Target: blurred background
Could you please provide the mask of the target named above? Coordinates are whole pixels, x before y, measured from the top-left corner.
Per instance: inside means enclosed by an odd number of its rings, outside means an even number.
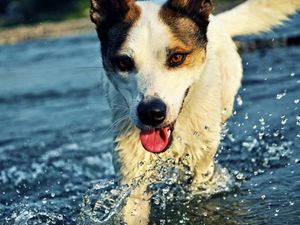
[[[87,15],[89,8],[89,0],[65,0],[61,1],[57,0],[45,0],[41,1],[37,0],[0,0],[0,24],[3,26],[7,26],[19,24],[37,23],[35,22],[54,20],[54,21],[82,17]],[[229,0],[218,0],[215,2],[219,3],[230,2]],[[242,0],[233,0],[230,4],[233,4],[244,1]],[[225,6],[223,4],[222,8]]]
[[[80,33],[93,30],[93,26],[89,20],[89,8],[90,4],[89,0],[65,0],[61,1],[57,0],[46,0],[42,1],[36,0],[0,0],[0,44],[15,43],[19,41],[44,37],[54,37],[77,33]],[[219,12],[229,8],[243,1],[244,0],[217,0],[216,12]]]
[[[0,0],[0,21],[2,26],[8,26],[12,25],[23,24],[36,23],[36,22],[53,20],[55,21],[81,17],[86,16],[88,9],[90,3],[86,0],[65,0],[61,1],[57,0],[45,0],[41,1],[37,0]]]

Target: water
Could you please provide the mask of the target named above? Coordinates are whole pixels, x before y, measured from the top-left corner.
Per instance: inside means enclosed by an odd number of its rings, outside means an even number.
[[[103,73],[99,63],[98,42],[94,33],[80,36],[56,39],[31,41],[9,46],[0,46],[0,220],[0,224],[74,224],[78,223],[85,224],[107,224],[111,221],[118,221],[118,214],[132,188],[115,184],[111,157],[112,139],[109,131],[110,121],[109,110],[100,86]],[[228,122],[223,141],[217,156],[217,162],[231,174],[234,185],[217,194],[208,198],[188,195],[179,187],[163,182],[152,187],[154,192],[151,224],[279,224],[300,224],[300,128],[299,124],[300,104],[300,46],[294,46],[260,50],[242,54],[245,74],[235,109],[235,114]],[[300,17],[295,17],[288,27],[277,30],[274,36],[294,35],[295,29]],[[180,196],[173,197],[173,193],[185,193]],[[259,38],[268,38],[271,33]]]

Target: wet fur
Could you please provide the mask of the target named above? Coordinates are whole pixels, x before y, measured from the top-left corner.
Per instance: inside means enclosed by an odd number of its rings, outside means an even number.
[[[182,164],[182,158],[189,154],[189,159],[186,163],[190,169],[193,177],[193,187],[213,178],[214,164],[214,157],[220,141],[220,134],[222,125],[231,115],[235,96],[240,86],[242,75],[242,64],[235,45],[232,40],[232,36],[261,32],[267,30],[285,20],[289,14],[294,13],[300,6],[300,2],[296,0],[250,0],[232,10],[216,16],[210,15],[212,6],[210,1],[199,0],[197,4],[194,0],[170,0],[162,6],[147,2],[140,2],[136,4],[129,0],[124,1],[120,0],[115,2],[126,5],[114,7],[120,12],[120,19],[110,18],[105,11],[108,0],[92,0],[91,19],[97,26],[97,31],[101,42],[103,63],[106,70],[108,79],[103,76],[103,81],[109,103],[112,109],[113,121],[115,125],[115,161],[116,172],[123,184],[131,184],[133,179],[144,174],[147,167],[140,167],[141,160],[146,165],[157,158],[155,154],[145,151],[140,142],[140,131],[135,125],[139,123],[135,113],[138,102],[145,96],[151,96],[158,95],[170,105],[175,106],[168,113],[167,122],[176,121],[173,133],[173,142],[170,148],[165,152],[160,154],[160,158],[165,159],[172,158],[177,164]],[[146,198],[142,197],[146,188],[146,183],[134,191],[123,212],[125,221],[129,224],[146,224],[148,220],[149,206]],[[165,47],[171,48],[192,49],[193,53],[181,68],[165,68],[162,60],[165,56]],[[119,74],[111,63],[111,58],[120,52],[131,55],[136,61],[136,67],[134,71],[128,74]],[[196,7],[191,7],[190,3],[195,3]],[[99,9],[104,5],[104,11]],[[195,11],[197,7],[201,10]],[[199,15],[195,17],[190,15]]]

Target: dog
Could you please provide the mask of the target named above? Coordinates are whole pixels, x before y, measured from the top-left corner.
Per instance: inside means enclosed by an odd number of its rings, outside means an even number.
[[[111,109],[115,134],[115,143],[114,160],[116,172],[122,184],[132,184],[137,177],[145,175],[147,166],[158,156],[162,159],[172,158],[177,165],[184,163],[188,167],[192,178],[192,187],[213,179],[214,169],[214,157],[219,146],[222,126],[232,114],[235,96],[240,87],[243,69],[241,59],[232,38],[236,36],[260,33],[268,30],[286,20],[289,15],[296,12],[300,7],[300,0],[249,0],[226,12],[213,16],[212,12],[214,7],[212,0],[167,0],[163,2],[124,0],[91,0],[90,17],[96,28],[101,45],[102,61],[106,74],[103,78],[103,85]],[[149,209],[148,201],[149,195],[144,195],[147,183],[132,193],[123,211],[124,221],[128,224],[147,224]],[[188,159],[182,160],[188,155]],[[142,161],[144,166],[139,165]]]

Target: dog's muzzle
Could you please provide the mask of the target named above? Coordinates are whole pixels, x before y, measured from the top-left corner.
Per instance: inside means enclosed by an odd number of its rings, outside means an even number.
[[[162,152],[166,150],[170,144],[171,140],[171,133],[172,129],[170,125],[163,127],[163,123],[165,120],[167,112],[167,107],[165,103],[161,99],[154,97],[147,97],[138,105],[137,110],[138,117],[141,123],[149,129],[141,130],[140,137],[141,143],[146,150],[153,153],[158,153]]]

